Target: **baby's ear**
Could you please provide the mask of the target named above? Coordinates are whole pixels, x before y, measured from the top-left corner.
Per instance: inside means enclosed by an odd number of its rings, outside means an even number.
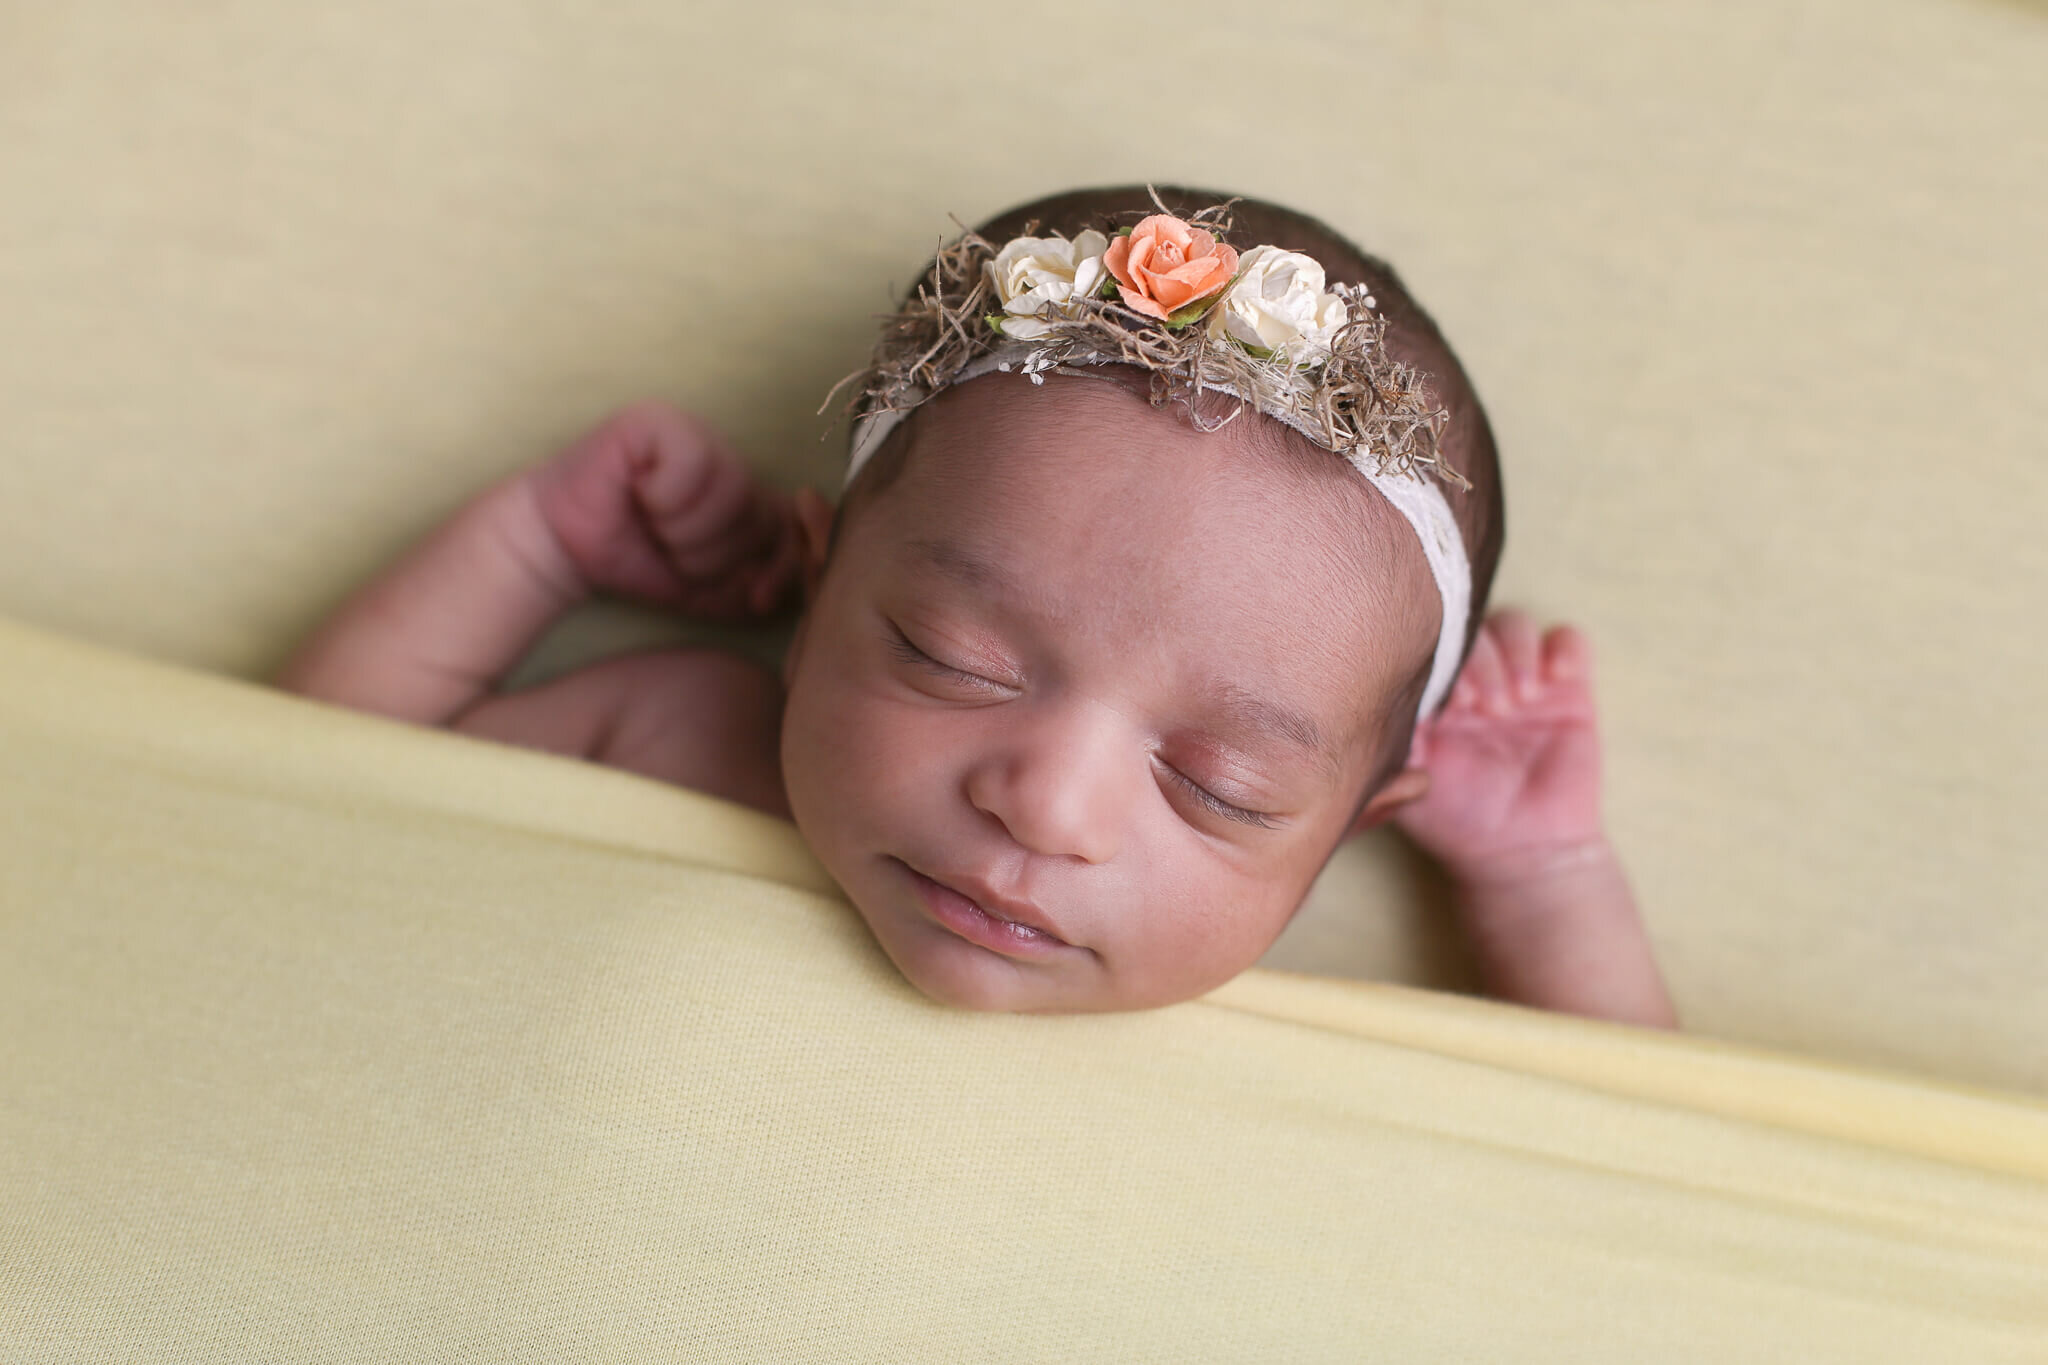
[[[794,494],[794,512],[800,539],[801,575],[806,605],[814,598],[822,577],[829,548],[834,514],[831,506],[815,489],[804,487]]]
[[[834,516],[832,507],[813,489],[806,487],[797,490],[792,500],[792,513],[798,540],[799,570],[802,585],[803,605],[782,662],[781,675],[785,691],[791,686],[806,640],[811,620],[810,607],[814,604],[822,578]]]
[[[1400,808],[1426,796],[1430,788],[1430,777],[1427,771],[1413,766],[1401,770],[1368,800],[1349,832],[1355,835],[1382,824],[1394,816]]]

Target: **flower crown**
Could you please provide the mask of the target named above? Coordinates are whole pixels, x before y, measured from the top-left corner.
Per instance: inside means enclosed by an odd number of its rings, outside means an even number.
[[[1111,235],[1092,228],[1073,236],[1034,236],[1036,222],[999,247],[971,230],[940,250],[914,295],[886,320],[867,367],[841,383],[862,381],[851,407],[869,424],[882,414],[905,414],[956,382],[991,369],[1020,371],[1041,384],[1046,372],[1084,373],[1081,367],[1117,362],[1150,372],[1154,405],[1180,400],[1200,430],[1220,428],[1249,406],[1279,419],[1352,462],[1369,461],[1380,474],[1434,475],[1467,487],[1440,451],[1446,414],[1428,393],[1421,373],[1386,353],[1387,322],[1364,286],[1326,283],[1324,266],[1307,254],[1264,244],[1240,253],[1221,239],[1230,229],[1230,202],[1182,218],[1163,210]],[[1204,419],[1194,399],[1205,389],[1237,397],[1240,403],[1220,419]],[[869,452],[856,436],[856,464]]]

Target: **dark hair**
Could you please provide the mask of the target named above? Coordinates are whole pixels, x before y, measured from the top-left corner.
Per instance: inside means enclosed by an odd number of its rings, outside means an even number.
[[[1389,263],[1366,252],[1317,218],[1265,201],[1181,186],[1123,186],[1068,191],[1015,206],[976,226],[975,232],[997,244],[1031,230],[1073,236],[1091,227],[1112,232],[1164,208],[1180,217],[1235,198],[1227,241],[1241,251],[1262,243],[1311,255],[1323,266],[1328,282],[1365,284],[1388,323],[1386,345],[1391,353],[1428,376],[1430,393],[1448,414],[1440,450],[1470,486],[1463,489],[1447,481],[1441,485],[1463,536],[1472,572],[1471,606],[1463,652],[1468,653],[1481,625],[1504,542],[1504,507],[1497,449],[1486,413],[1461,363],[1428,313],[1419,306]],[[1415,713],[1429,672],[1426,661],[1419,676],[1387,703],[1381,752],[1365,791],[1368,799],[1406,762]],[[899,472],[909,444],[901,427],[855,482],[862,495],[882,491]]]

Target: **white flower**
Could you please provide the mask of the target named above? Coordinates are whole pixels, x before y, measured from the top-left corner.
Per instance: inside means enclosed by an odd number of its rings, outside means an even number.
[[[1091,229],[1080,233],[1071,241],[1058,235],[1042,238],[1020,237],[1007,242],[987,268],[989,279],[1007,315],[1000,326],[1005,335],[1029,340],[1045,335],[1051,328],[1045,317],[1072,314],[1072,300],[1092,295],[1104,276],[1102,257],[1109,243],[1103,233]]]
[[[1328,352],[1334,333],[1348,321],[1348,307],[1339,295],[1326,291],[1322,265],[1306,255],[1263,244],[1244,253],[1239,262],[1240,276],[1206,319],[1212,340],[1230,339],[1271,352],[1290,363],[1298,365],[1315,364]]]

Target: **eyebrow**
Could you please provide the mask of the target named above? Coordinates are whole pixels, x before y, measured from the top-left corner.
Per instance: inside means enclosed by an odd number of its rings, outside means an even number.
[[[1337,762],[1320,729],[1312,718],[1296,710],[1267,700],[1234,685],[1225,685],[1214,693],[1213,703],[1221,716],[1236,727],[1281,739],[1330,765]]]
[[[913,557],[946,579],[974,593],[1054,622],[1065,620],[1071,614],[1065,604],[1008,567],[954,541],[939,539],[918,539],[907,543]]]
[[[996,564],[948,541],[919,540],[911,543],[910,548],[933,568],[965,586],[978,590],[996,592],[1013,590],[1016,581]]]

